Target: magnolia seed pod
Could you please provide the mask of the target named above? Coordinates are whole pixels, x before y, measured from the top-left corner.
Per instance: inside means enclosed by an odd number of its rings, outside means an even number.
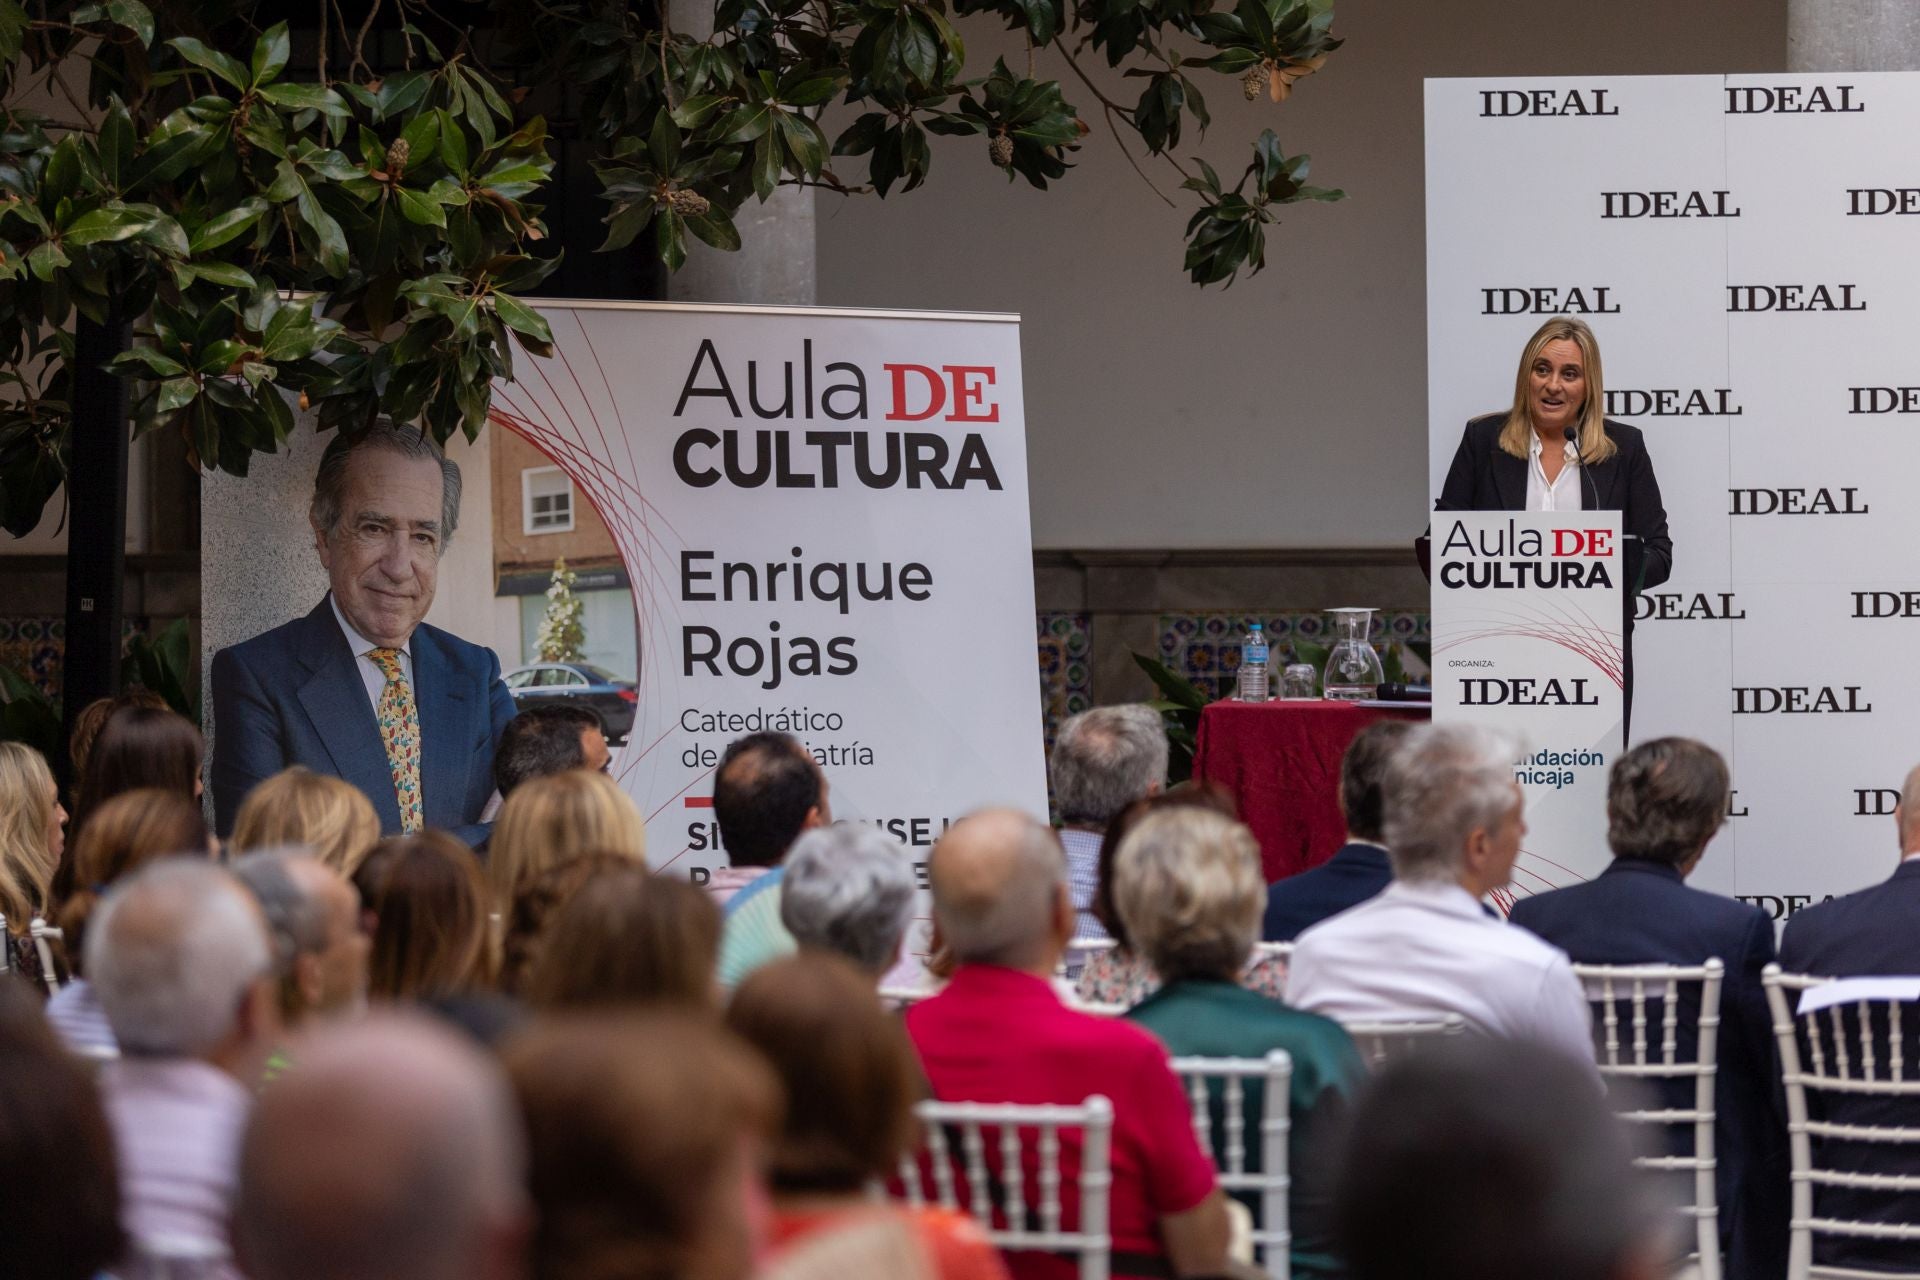
[[[1246,100],[1251,101],[1257,100],[1268,85],[1268,70],[1264,64],[1259,64],[1248,69],[1242,80],[1243,94]]]
[[[1015,145],[1011,138],[1002,133],[993,137],[989,143],[989,156],[994,165],[1005,168],[1011,165],[1015,152]]]
[[[385,169],[397,179],[403,173],[410,154],[410,143],[402,137],[395,140],[387,150],[385,158]]]

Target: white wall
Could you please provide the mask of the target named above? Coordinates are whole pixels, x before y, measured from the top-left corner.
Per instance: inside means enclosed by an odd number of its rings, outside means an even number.
[[[1609,4],[1543,6],[1510,0],[1342,0],[1334,30],[1348,42],[1282,106],[1244,103],[1236,79],[1208,73],[1200,83],[1215,120],[1203,148],[1189,130],[1178,154],[1204,153],[1224,177],[1239,172],[1261,127],[1273,127],[1289,151],[1313,154],[1315,183],[1347,189],[1344,204],[1294,206],[1268,234],[1268,271],[1227,291],[1193,287],[1179,268],[1188,202],[1169,210],[1130,169],[1093,99],[1056,54],[1040,55],[1040,75],[1057,77],[1093,129],[1069,174],[1048,193],[1008,183],[987,164],[984,139],[935,139],[935,170],[921,190],[882,201],[819,194],[820,303],[1021,311],[1035,546],[1079,549],[1400,546],[1424,525],[1426,426],[1422,80],[1429,76],[1621,74],[1778,70],[1786,63],[1784,0],[1623,0]],[[1025,56],[991,18],[964,21],[969,73],[984,76],[998,54],[1016,67]],[[1079,60],[1117,101],[1136,98],[1141,81],[1123,81],[1092,53]],[[1556,283],[1554,262],[1515,264],[1528,283]],[[1162,163],[1144,166],[1171,194],[1179,179]],[[864,171],[845,157],[835,167],[850,182]],[[1506,398],[1498,384],[1487,389],[1490,408]],[[1488,192],[1489,200],[1524,198],[1524,192]]]

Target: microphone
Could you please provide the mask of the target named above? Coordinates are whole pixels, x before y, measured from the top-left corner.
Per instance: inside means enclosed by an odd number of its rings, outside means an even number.
[[[1598,510],[1597,489],[1591,479],[1583,462],[1577,461],[1576,464],[1588,493],[1592,494],[1592,501],[1587,510]],[[1576,444],[1576,453],[1578,449],[1576,426],[1569,424],[1563,428],[1563,437],[1568,443]]]

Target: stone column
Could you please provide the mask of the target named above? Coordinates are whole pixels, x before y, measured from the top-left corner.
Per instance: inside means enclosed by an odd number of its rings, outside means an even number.
[[[1797,72],[1895,71],[1920,68],[1920,6],[1909,0],[1788,0],[1787,70]]]
[[[739,252],[718,251],[689,236],[687,262],[668,279],[668,299],[678,302],[744,303],[814,305],[816,297],[815,189],[789,186],[779,187],[765,204],[750,196],[734,218],[743,243]],[[702,40],[713,33],[714,0],[669,0],[668,17],[674,31]]]

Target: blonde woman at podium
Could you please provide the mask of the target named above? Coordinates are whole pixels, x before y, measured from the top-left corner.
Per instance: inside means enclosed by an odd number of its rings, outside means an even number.
[[[1659,485],[1640,429],[1605,418],[1601,355],[1597,339],[1587,324],[1571,317],[1553,317],[1532,334],[1520,357],[1510,409],[1469,420],[1442,488],[1437,510],[1621,511],[1626,550],[1624,644],[1625,706],[1631,713],[1633,598],[1639,591],[1663,584],[1671,574],[1672,546]]]

